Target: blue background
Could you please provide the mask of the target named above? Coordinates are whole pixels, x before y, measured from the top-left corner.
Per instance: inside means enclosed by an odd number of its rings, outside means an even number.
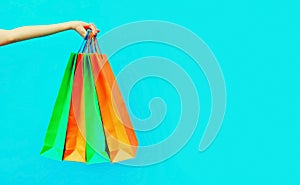
[[[191,30],[204,40],[212,50],[217,58],[224,74],[227,90],[227,107],[223,126],[214,143],[204,153],[198,152],[198,146],[209,116],[210,106],[209,88],[201,71],[193,71],[188,59],[182,64],[192,77],[200,77],[196,87],[201,93],[201,114],[198,127],[188,144],[176,155],[162,163],[145,167],[131,167],[115,164],[86,165],[79,163],[53,161],[39,156],[40,151],[67,61],[70,52],[78,49],[82,39],[74,32],[70,31],[38,39],[17,43],[0,48],[0,84],[1,88],[0,95],[1,108],[0,119],[0,184],[159,184],[201,184],[208,185],[219,184],[232,185],[236,184],[291,185],[300,184],[300,164],[299,155],[300,127],[299,104],[300,84],[299,71],[300,63],[299,50],[300,34],[299,15],[300,1],[295,0],[277,1],[267,1],[249,0],[245,1],[229,0],[198,1],[194,0],[178,1],[164,0],[140,1],[136,0],[102,1],[75,0],[71,1],[15,0],[13,1],[0,1],[1,29],[10,29],[24,25],[47,24],[73,20],[82,20],[95,23],[104,33],[120,25],[134,21],[152,19],[170,21],[186,27]],[[151,55],[165,56],[175,60],[182,57],[180,51],[157,45],[146,44],[145,46],[131,46],[119,53],[110,61],[115,73],[119,72],[123,65],[135,58]],[[160,128],[162,132],[137,133],[141,144],[156,143],[162,135],[166,137],[174,126],[170,121],[177,110],[178,97],[171,86],[162,81],[152,82],[154,79],[142,82],[146,84],[156,83],[170,91],[170,96],[164,97],[169,108],[164,123],[168,126]],[[145,108],[136,115],[142,117],[149,116],[149,109],[146,105],[150,97],[145,97],[135,106]],[[138,85],[132,93],[132,97],[139,92]],[[158,96],[160,91],[153,89],[153,95]]]

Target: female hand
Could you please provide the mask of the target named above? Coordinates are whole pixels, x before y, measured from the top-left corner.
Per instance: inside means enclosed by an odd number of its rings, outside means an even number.
[[[75,30],[78,33],[83,37],[85,37],[86,34],[88,29],[91,29],[92,33],[91,31],[92,36],[98,36],[96,35],[100,32],[93,23],[88,23],[80,21],[73,21],[69,22],[71,26],[71,29]]]

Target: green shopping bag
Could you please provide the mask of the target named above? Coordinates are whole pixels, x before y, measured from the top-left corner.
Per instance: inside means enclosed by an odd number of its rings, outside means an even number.
[[[109,162],[109,157],[106,150],[107,146],[106,144],[104,132],[102,124],[102,120],[100,114],[97,95],[96,92],[92,70],[90,62],[90,58],[88,54],[84,54],[84,66],[83,64],[84,71],[84,82],[85,104],[85,108],[86,130],[86,161],[88,164],[105,162]]]
[[[58,95],[53,111],[52,115],[46,134],[43,147],[40,153],[43,156],[57,160],[62,160],[64,149],[65,140],[69,114],[71,95],[72,88],[77,57],[77,54],[71,52],[62,82]]]

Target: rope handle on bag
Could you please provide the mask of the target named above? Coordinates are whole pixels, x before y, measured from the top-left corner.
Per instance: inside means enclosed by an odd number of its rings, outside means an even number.
[[[85,37],[84,38],[84,39],[78,51],[78,53],[83,52],[85,49],[88,38],[91,31],[92,30],[88,29]]]
[[[92,30],[88,29],[85,37],[84,38],[84,39],[80,48],[78,51],[78,53],[85,53],[87,51],[89,53],[97,53],[101,55],[102,58],[102,52],[100,48],[100,46],[98,42],[96,37],[95,36],[91,37],[90,35],[91,31]]]

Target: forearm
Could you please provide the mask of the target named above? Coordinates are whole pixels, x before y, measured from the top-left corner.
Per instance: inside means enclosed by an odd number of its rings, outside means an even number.
[[[13,29],[14,30],[4,30],[0,29],[0,46],[6,45],[12,43],[24,40],[32,39],[33,38],[45,36],[72,29],[74,30],[83,37],[86,35],[86,29],[91,29],[94,36],[96,36],[99,31],[95,26],[94,24],[90,24],[80,21],[70,21],[68,22],[55,24],[47,25],[29,26],[25,26]]]
[[[29,39],[39,37],[45,36],[57,33],[63,31],[71,29],[73,29],[72,27],[72,23],[70,22],[67,22],[63,23],[49,25],[27,26],[21,27],[11,30],[8,31],[8,39],[9,43],[11,43]]]

